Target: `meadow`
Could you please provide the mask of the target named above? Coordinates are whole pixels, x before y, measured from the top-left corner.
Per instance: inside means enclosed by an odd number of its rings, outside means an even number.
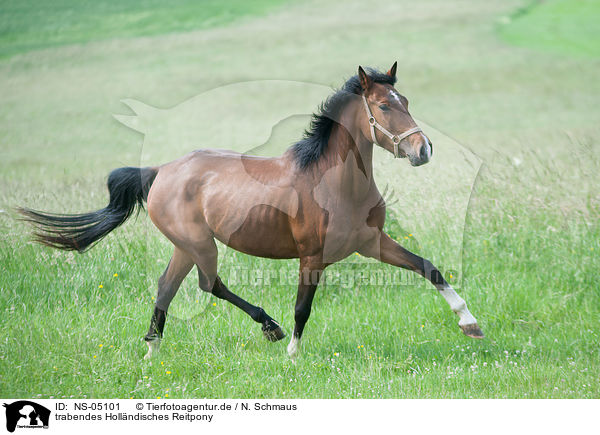
[[[598,2],[551,1],[536,5],[522,0],[495,2],[454,1],[294,2],[207,2],[205,8],[180,0],[167,10],[150,0],[143,9],[133,2],[60,2],[31,13],[29,2],[0,1],[0,377],[0,397],[34,398],[600,398],[600,265],[599,100],[600,41],[590,29],[600,16]],[[196,289],[196,273],[189,274],[171,309],[160,354],[152,362],[142,360],[157,280],[170,258],[170,248],[143,211],[84,255],[57,251],[31,243],[28,226],[16,219],[16,205],[58,212],[82,212],[106,205],[106,176],[112,169],[154,159],[155,165],[180,156],[188,145],[172,145],[145,155],[144,136],[124,126],[111,115],[128,112],[120,101],[128,97],[165,110],[222,85],[255,80],[290,80],[336,87],[361,64],[385,69],[398,59],[398,89],[410,98],[411,113],[477,156],[482,162],[469,195],[466,219],[461,229],[461,280],[459,289],[487,337],[478,342],[461,335],[456,318],[432,286],[420,279],[403,286],[365,280],[336,286],[335,277],[348,271],[368,277],[394,269],[356,256],[327,270],[331,281],[317,291],[299,359],[294,365],[286,353],[287,339],[272,344],[264,340],[259,326],[238,309]],[[272,277],[295,275],[299,261],[272,261],[220,249],[222,276],[241,297],[261,306],[291,333],[296,284]],[[412,213],[421,223],[406,221],[402,211],[390,206],[386,230],[443,269],[453,258],[447,247],[453,236],[440,225],[423,225],[445,217],[431,216],[417,197]],[[427,174],[427,168],[411,169],[406,161],[395,161],[399,172],[377,182],[410,191],[401,181]],[[274,102],[256,99],[256,116]],[[195,147],[230,147],[215,136],[214,142]],[[240,270],[253,276],[235,282]],[[424,201],[453,201],[442,195]],[[418,235],[418,245],[406,233]]]

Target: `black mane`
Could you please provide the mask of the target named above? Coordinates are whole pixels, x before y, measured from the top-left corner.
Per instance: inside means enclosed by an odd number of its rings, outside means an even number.
[[[326,149],[332,127],[339,118],[341,112],[344,107],[354,95],[361,95],[362,89],[358,76],[356,75],[346,81],[344,85],[333,94],[326,99],[319,107],[318,113],[313,114],[310,123],[309,127],[304,133],[303,138],[292,146],[292,152],[299,167],[305,169],[320,158]],[[396,78],[376,70],[368,68],[367,73],[374,83],[378,83],[394,85],[396,81]]]

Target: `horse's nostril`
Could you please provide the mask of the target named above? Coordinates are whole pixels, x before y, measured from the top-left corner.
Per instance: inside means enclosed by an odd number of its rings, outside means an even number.
[[[420,159],[423,160],[428,160],[429,156],[429,144],[426,144],[422,146],[420,150]]]

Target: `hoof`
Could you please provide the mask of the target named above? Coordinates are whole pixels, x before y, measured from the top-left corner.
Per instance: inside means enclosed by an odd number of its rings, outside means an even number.
[[[473,323],[475,324],[462,325],[458,325],[461,327],[463,333],[471,338],[482,339],[485,337],[483,333],[477,323]]]
[[[286,335],[281,327],[275,321],[271,320],[270,322],[266,322],[262,327],[263,333],[266,339],[272,342],[278,341],[286,337]]]

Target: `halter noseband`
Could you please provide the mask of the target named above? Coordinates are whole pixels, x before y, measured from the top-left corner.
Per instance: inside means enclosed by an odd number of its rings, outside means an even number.
[[[417,126],[407,130],[399,135],[394,135],[378,123],[374,116],[372,114],[368,105],[366,97],[363,94],[362,97],[367,115],[370,128],[371,135],[373,143],[377,144],[375,133],[375,128],[376,128],[393,141],[394,153],[395,158],[398,158],[400,152],[399,145],[402,140],[413,134],[418,132],[422,132],[421,128]]]

